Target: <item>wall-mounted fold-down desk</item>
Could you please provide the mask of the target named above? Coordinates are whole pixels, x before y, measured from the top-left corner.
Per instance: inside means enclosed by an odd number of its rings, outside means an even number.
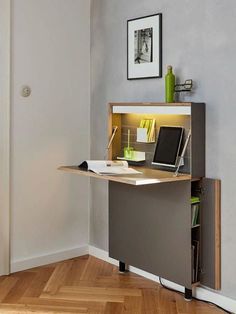
[[[59,170],[82,175],[99,179],[100,180],[107,180],[136,186],[141,185],[145,185],[162,183],[171,182],[176,182],[190,180],[191,176],[187,174],[180,174],[176,176],[171,172],[167,171],[163,171],[144,167],[138,167],[132,166],[132,168],[137,169],[141,174],[119,175],[100,175],[90,171],[80,169],[78,166],[60,166]]]
[[[120,261],[120,270],[124,272],[126,264],[134,266],[184,286],[186,298],[191,298],[192,289],[193,285],[200,284],[216,289],[220,289],[220,180],[205,178],[205,105],[189,103],[179,104],[168,104],[166,113],[164,104],[145,104],[140,103],[132,104],[122,104],[109,104],[109,137],[114,125],[118,126],[118,133],[113,143],[110,153],[110,158],[115,159],[122,154],[127,126],[133,134],[133,145],[136,150],[139,143],[135,143],[135,129],[139,124],[140,118],[155,118],[158,126],[163,125],[183,125],[187,131],[191,127],[192,136],[186,158],[184,172],[175,177],[173,172],[152,168],[148,159],[142,167],[137,167],[142,174],[129,175],[101,176],[91,172],[82,170],[75,166],[59,167],[63,171],[109,181],[109,256]],[[198,224],[192,227],[191,204],[190,200],[192,195],[200,197],[200,212]],[[195,259],[193,252],[193,241],[199,242],[198,267],[194,271]],[[143,143],[139,146],[146,150],[147,154],[151,154],[151,143]],[[148,113],[145,113],[145,106],[148,106]],[[137,114],[134,108],[138,108]]]

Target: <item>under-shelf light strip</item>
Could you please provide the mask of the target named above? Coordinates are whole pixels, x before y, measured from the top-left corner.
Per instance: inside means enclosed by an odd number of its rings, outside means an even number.
[[[187,115],[191,115],[191,107],[185,106],[178,106],[174,107],[170,106],[158,106],[160,107],[154,106],[113,106],[113,113],[119,113],[142,114],[168,114]]]

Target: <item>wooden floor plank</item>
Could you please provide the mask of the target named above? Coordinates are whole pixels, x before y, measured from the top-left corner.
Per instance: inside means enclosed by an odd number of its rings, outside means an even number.
[[[0,283],[0,302],[2,302],[6,297],[11,290],[16,284],[18,280],[19,279],[12,276],[8,276],[10,277],[4,277],[4,281],[3,279]]]
[[[142,298],[140,297],[126,296],[124,302],[124,314],[142,314]]]
[[[6,296],[2,301],[2,303],[13,303],[11,304],[17,303],[24,294],[36,276],[36,274],[32,272],[27,272],[25,273],[17,273],[17,274],[12,276],[13,278],[17,278],[18,279],[16,283],[9,292]]]
[[[66,281],[67,276],[70,271],[73,264],[73,260],[69,260],[56,266],[55,269],[49,279],[43,290],[45,292],[53,294],[57,291],[59,287],[63,285]]]
[[[79,259],[75,259],[72,264],[71,268],[67,276],[65,281],[65,285],[69,286],[76,285],[74,286],[79,285],[79,283],[81,279],[82,274],[83,274],[88,261],[89,256],[87,255],[85,256],[84,256]]]
[[[88,313],[88,309],[86,308],[77,308],[79,307],[72,308],[68,308],[63,306],[57,307],[58,306],[43,305],[37,306],[39,305],[31,305],[15,304],[17,305],[10,304],[11,305],[7,304],[3,305],[0,305],[0,313],[2,314],[6,313],[17,314],[27,314],[31,313],[44,314],[64,314],[62,313],[72,314],[79,313],[77,314]]]
[[[156,301],[157,301],[157,290],[155,289],[142,289],[142,301],[143,299],[142,306],[142,311],[143,313],[158,314],[158,309]]]
[[[30,313],[45,314],[61,314],[65,313],[70,314],[78,313],[97,314],[208,314],[213,314],[224,313],[220,309],[205,303],[196,301],[186,302],[181,294],[162,288],[159,284],[135,274],[128,272],[124,274],[120,274],[117,267],[89,255],[85,256],[16,273],[9,276],[0,277],[0,314],[8,313],[13,314],[26,314]]]
[[[49,280],[54,270],[54,268],[50,267],[47,268],[39,269],[34,279],[28,288],[25,292],[23,296],[26,297],[35,297],[35,298],[39,297]]]
[[[104,312],[104,314],[123,314],[124,309],[124,305],[120,303],[108,302],[107,301],[106,306]]]
[[[71,293],[84,294],[104,295],[125,296],[139,296],[139,298],[142,294],[140,289],[136,289],[118,288],[114,288],[94,287],[80,287],[68,286],[64,286],[59,289],[59,293],[62,292],[69,294]]]
[[[72,293],[61,292],[57,292],[57,293],[53,295],[46,293],[42,293],[40,297],[40,298],[56,300],[68,300],[77,301],[96,302],[124,302],[124,296],[118,295],[98,294],[89,293],[85,294],[81,294],[70,292]]]
[[[92,302],[73,300],[54,299],[50,298],[49,299],[45,298],[38,298],[24,297],[22,298],[21,299],[21,303],[24,304],[38,305],[49,306],[62,307],[70,309],[71,308],[86,309],[91,310],[93,309],[99,311],[105,308],[105,303],[103,302]]]
[[[97,276],[99,276],[102,272],[102,268],[105,262],[99,259],[95,258],[91,256],[90,256],[88,260],[87,264],[84,270],[82,275],[81,276],[81,280],[93,281],[96,280]]]
[[[114,271],[114,268],[117,268],[113,265],[108,263],[103,263],[99,276],[102,277],[108,277],[108,278],[112,276]]]
[[[156,304],[158,308],[159,312],[163,310],[163,314],[174,314],[178,313],[179,314],[177,311],[176,301],[175,297],[175,293],[163,288],[160,288],[157,298]],[[182,299],[186,302],[188,302],[184,300],[184,298],[182,295]]]

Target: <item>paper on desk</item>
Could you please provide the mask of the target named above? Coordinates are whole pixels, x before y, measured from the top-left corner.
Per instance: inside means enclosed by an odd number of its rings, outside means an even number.
[[[134,169],[128,167],[128,162],[126,161],[120,161],[100,160],[86,160],[85,162],[80,165],[80,167],[85,168],[88,170],[92,171],[97,174],[104,175],[113,175],[132,174],[137,174],[141,173],[141,172]]]
[[[110,167],[105,166],[104,167],[100,167],[90,168],[90,170],[98,174],[103,175],[120,175],[127,174],[125,175],[132,174],[140,174],[141,172],[136,170],[132,168],[125,167],[109,166]]]

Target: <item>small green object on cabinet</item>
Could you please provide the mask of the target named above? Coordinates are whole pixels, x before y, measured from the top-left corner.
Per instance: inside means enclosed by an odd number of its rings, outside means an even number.
[[[172,72],[172,67],[170,64],[167,68],[167,74],[165,76],[165,102],[169,103],[173,103],[174,102],[175,84],[175,76]]]

